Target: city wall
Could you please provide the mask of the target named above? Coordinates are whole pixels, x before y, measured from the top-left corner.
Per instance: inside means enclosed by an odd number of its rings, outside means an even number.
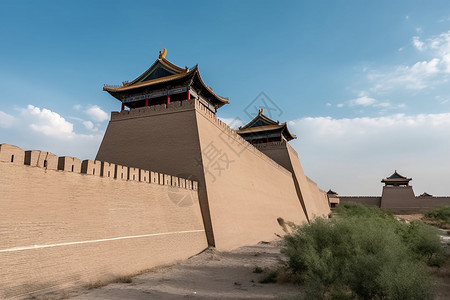
[[[250,144],[208,110],[201,105],[196,104],[196,113],[201,151],[201,157],[212,224],[216,246],[222,249],[230,249],[244,245],[275,238],[275,234],[284,235],[283,226],[286,221],[300,224],[307,221],[295,188],[292,173],[287,170]]]
[[[197,101],[193,99],[189,101],[173,102],[167,106],[163,105],[113,113],[96,159],[141,168],[151,168],[156,171],[188,177],[198,182],[199,199],[209,244],[220,249],[231,249],[236,247],[274,238],[276,234],[285,233],[278,222],[287,221],[298,223],[308,221],[298,199],[291,171],[290,172],[244,140],[233,130]]]
[[[36,151],[24,151],[15,146],[0,144],[0,279],[0,299],[30,297],[34,292],[41,293],[65,288],[75,285],[83,285],[112,280],[120,276],[126,276],[159,265],[187,258],[205,249],[207,245],[198,199],[197,182],[157,172],[92,160],[83,161],[70,157],[58,157],[48,152]]]

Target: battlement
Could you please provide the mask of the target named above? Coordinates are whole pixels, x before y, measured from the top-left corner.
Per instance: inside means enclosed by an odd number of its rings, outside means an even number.
[[[59,157],[52,153],[38,150],[31,150],[25,151],[16,146],[7,144],[0,144],[0,162],[41,168],[48,170],[77,173],[84,175],[104,177],[118,180],[131,181],[163,185],[192,190],[198,190],[198,182],[187,179],[142,169],[119,165],[107,162],[94,160],[86,160],[82,161],[77,158],[65,156]]]
[[[228,135],[224,138],[231,139],[229,143],[238,143],[242,146],[250,151],[257,156],[281,170],[285,172],[289,172],[262,152],[258,150],[258,147],[263,147],[250,144],[244,139],[233,129],[224,122],[217,118],[216,114],[206,107],[197,99],[190,99],[192,100],[179,101],[175,101],[168,104],[155,105],[128,110],[124,110],[120,112],[111,112],[111,121],[117,121],[129,119],[145,117],[163,114],[181,112],[195,109],[203,115],[207,119],[224,131]],[[286,144],[286,141],[269,143],[273,147],[274,147]],[[159,181],[164,181],[164,178]]]
[[[118,112],[111,112],[111,121],[115,121],[120,120],[132,118],[151,116],[152,115],[164,114],[172,112],[179,112],[189,110],[194,110],[195,104],[198,100],[193,99],[188,101],[175,101],[168,104],[163,104],[144,107],[129,110],[125,110]]]

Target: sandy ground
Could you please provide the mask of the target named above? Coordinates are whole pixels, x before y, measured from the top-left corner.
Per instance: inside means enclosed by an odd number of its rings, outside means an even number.
[[[153,269],[146,273],[133,277],[131,283],[114,283],[100,288],[80,290],[75,297],[69,298],[74,300],[89,299],[177,299],[283,299],[298,295],[300,291],[299,287],[289,283],[272,283],[262,284],[258,281],[267,275],[270,270],[276,270],[283,261],[283,257],[280,252],[279,242],[272,242],[243,247],[230,252],[220,252],[213,249],[209,249],[187,260],[174,265]],[[254,273],[255,267],[259,267],[265,270],[262,274]]]

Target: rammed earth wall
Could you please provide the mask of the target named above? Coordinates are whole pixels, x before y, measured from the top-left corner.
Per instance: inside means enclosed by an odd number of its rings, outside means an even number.
[[[33,151],[33,157],[42,158],[42,163],[38,159],[30,160],[30,165],[24,165],[26,154],[19,148],[2,143],[0,152],[0,299],[14,297],[20,298],[35,292],[44,292],[71,286],[110,280],[149,268],[187,258],[205,249],[207,245],[197,194],[197,183],[170,175],[170,184],[149,183],[151,173],[145,170],[126,172],[124,166],[115,166],[97,161],[83,161],[86,174],[80,173],[81,167],[79,160],[67,157],[62,159],[45,152]],[[103,164],[105,173],[110,172],[110,176],[101,176]],[[120,173],[113,172],[118,167]],[[126,174],[126,178],[121,178],[121,174]],[[52,163],[55,159],[59,166]],[[119,174],[120,179],[114,179]]]
[[[294,182],[299,199],[306,214],[310,221],[317,217],[326,217],[330,212],[327,194],[318,188],[317,184],[306,176],[305,175],[297,153],[286,141],[281,141],[279,142],[275,142],[264,144],[256,144],[255,147],[292,173]]]
[[[266,239],[273,239],[275,233],[283,234],[276,218],[299,223],[307,220],[297,195],[291,172],[290,172],[244,140],[233,130],[197,101],[193,99],[188,101],[170,103],[167,107],[163,105],[113,113],[96,159],[142,168],[149,168],[161,172],[183,176],[188,176],[199,183],[199,197],[209,244],[221,249],[230,249]]]

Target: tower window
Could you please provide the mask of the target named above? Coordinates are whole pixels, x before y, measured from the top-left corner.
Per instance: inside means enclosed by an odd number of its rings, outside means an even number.
[[[14,155],[11,155],[11,162],[14,162]]]
[[[44,164],[43,165],[45,169],[47,166],[47,160],[44,160]]]

